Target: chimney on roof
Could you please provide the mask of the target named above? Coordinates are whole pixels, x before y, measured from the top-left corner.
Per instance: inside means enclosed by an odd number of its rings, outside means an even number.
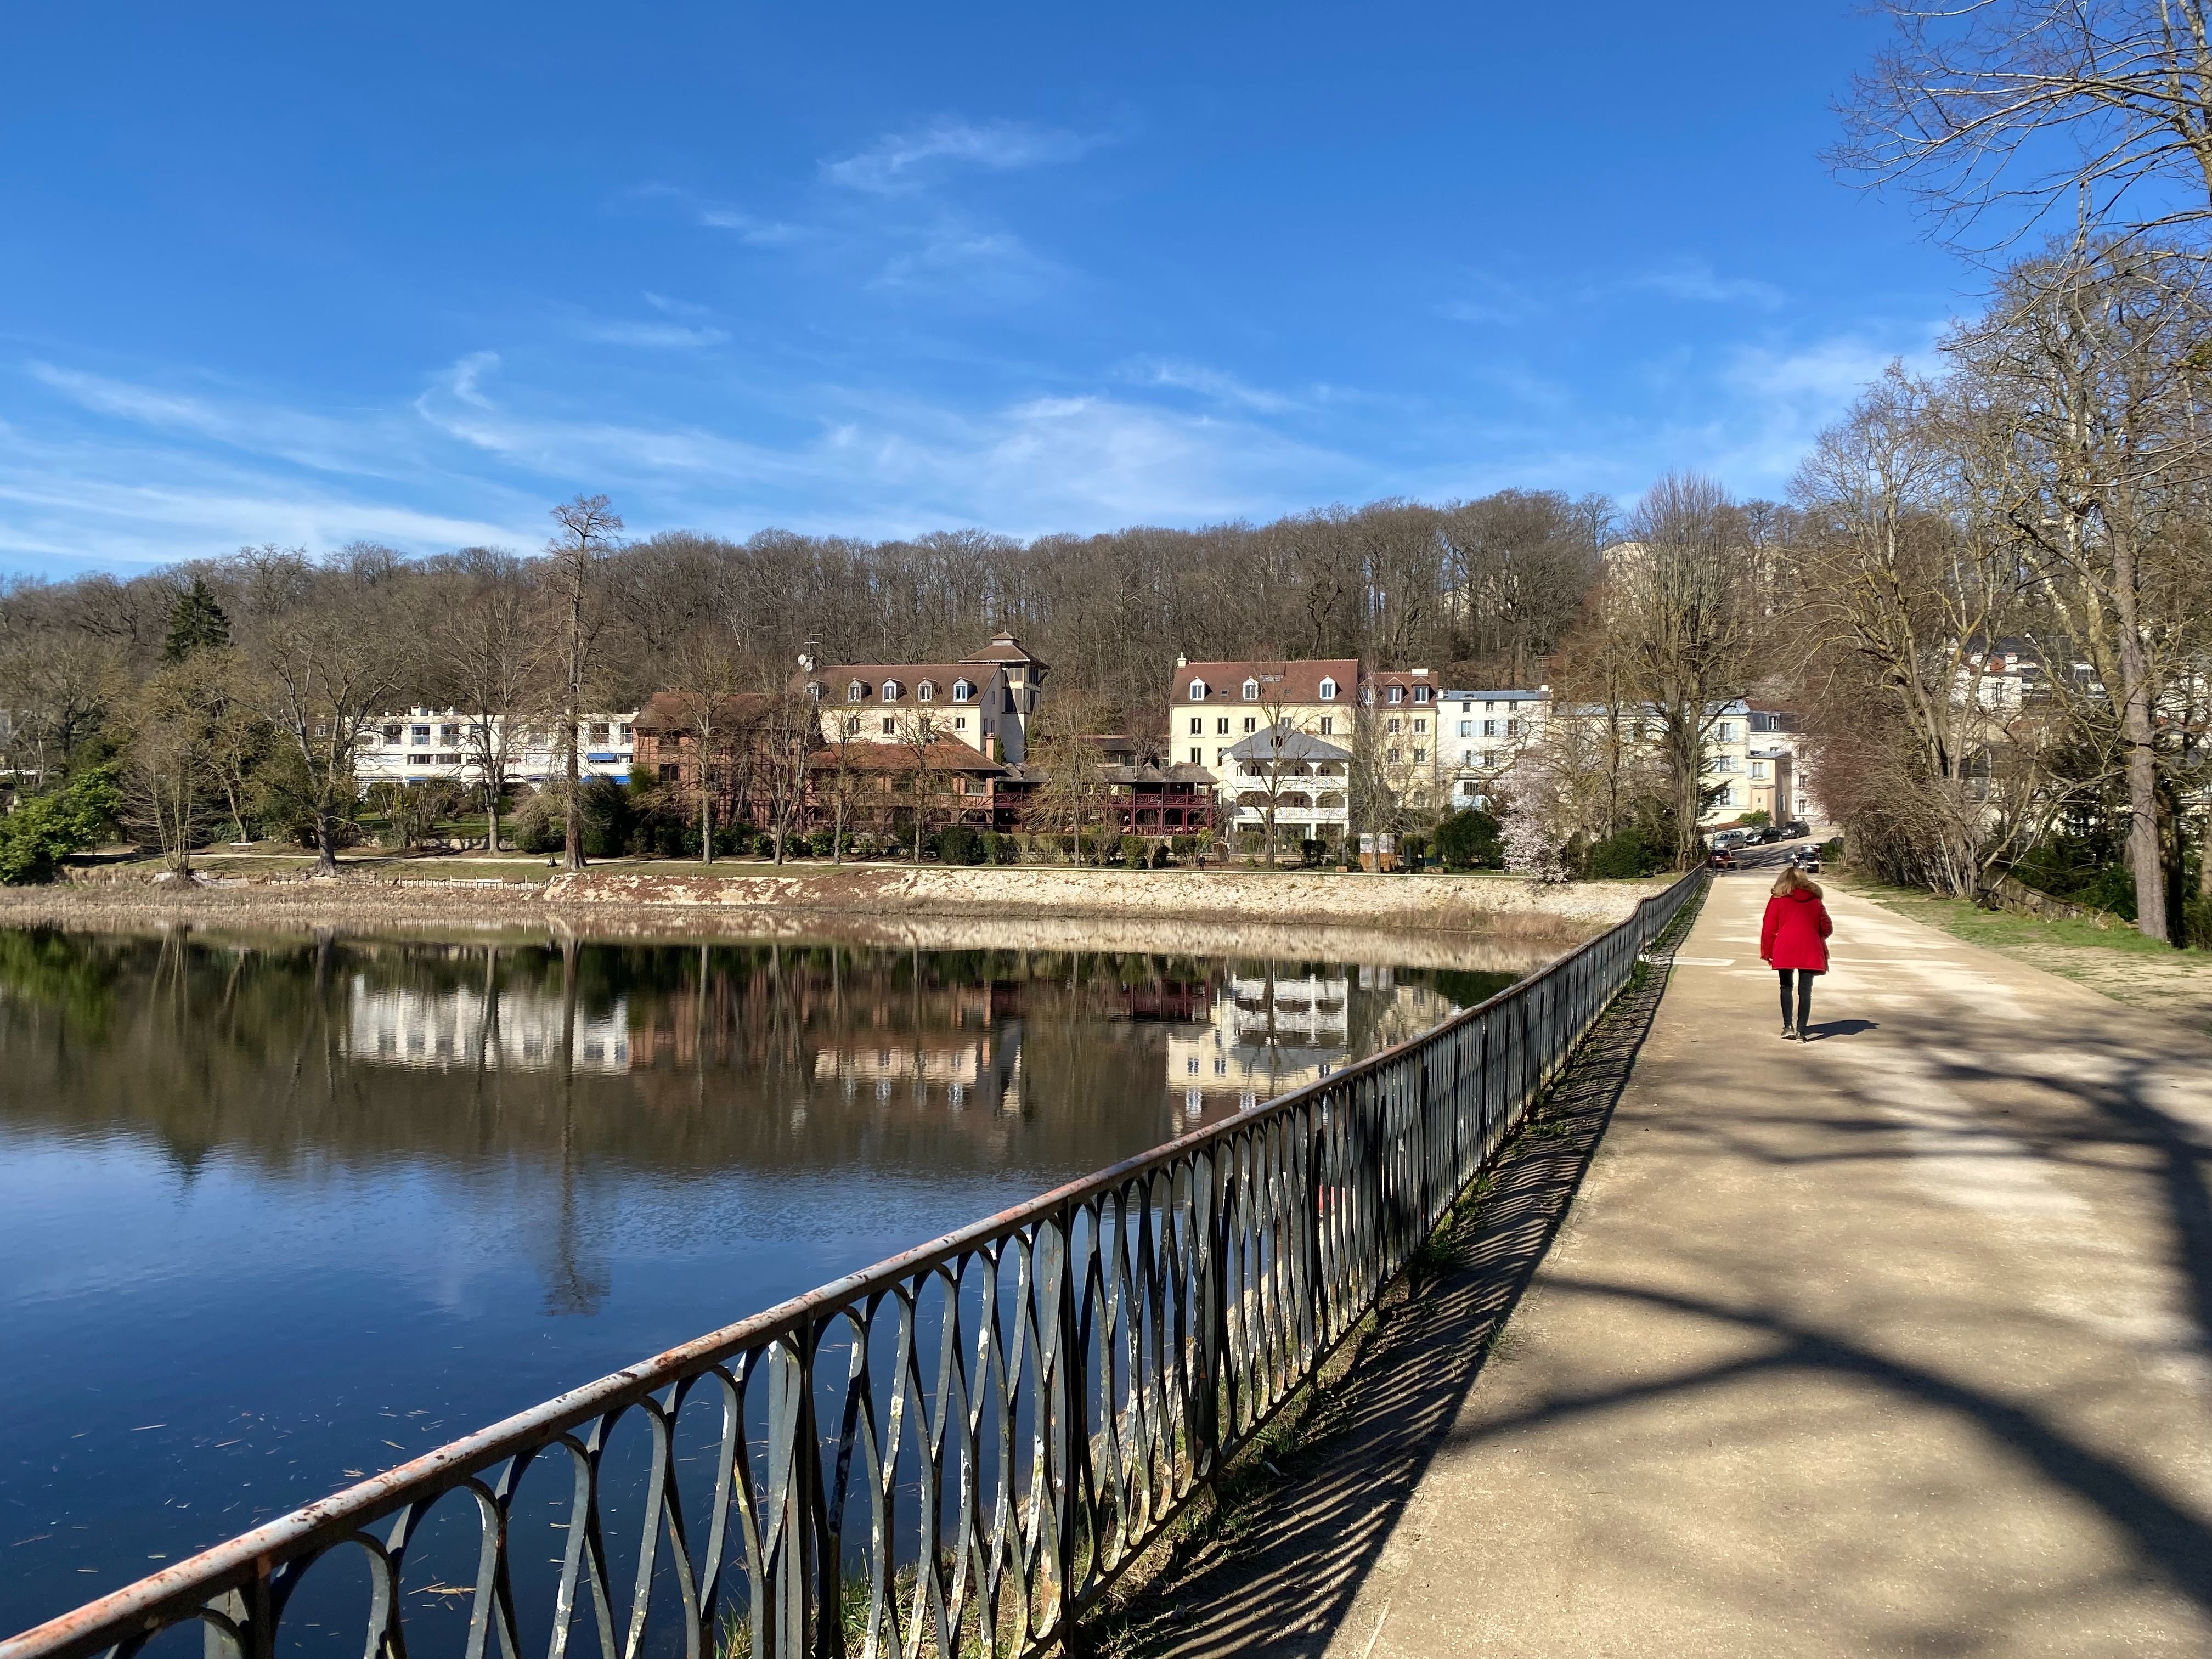
[[[1188,666],[1188,659],[1186,654],[1179,652],[1176,665],[1179,671]]]

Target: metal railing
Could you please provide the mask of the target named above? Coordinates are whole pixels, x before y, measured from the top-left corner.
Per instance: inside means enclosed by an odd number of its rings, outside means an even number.
[[[1078,1618],[1358,1325],[1534,1102],[1704,878],[1700,871],[1641,902],[1631,919],[1473,1010],[1335,1075],[555,1399],[272,1522],[3,1643],[0,1659],[129,1658],[192,1636],[209,1659],[258,1659],[366,1639],[366,1659],[459,1646],[465,1659],[566,1658],[595,1641],[599,1659],[1027,1655],[1061,1643]]]

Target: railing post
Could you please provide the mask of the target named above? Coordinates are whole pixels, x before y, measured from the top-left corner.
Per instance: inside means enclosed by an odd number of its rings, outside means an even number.
[[[1052,1448],[1054,1466],[1049,1486],[1055,1511],[1056,1589],[1055,1630],[1063,1653],[1073,1655],[1075,1609],[1076,1502],[1080,1481],[1076,1460],[1082,1443],[1084,1406],[1086,1393],[1080,1358],[1077,1352],[1078,1326],[1074,1211],[1071,1206],[1058,1220],[1061,1266],[1055,1310],[1055,1388],[1048,1392],[1053,1403],[1054,1427],[1048,1443]]]

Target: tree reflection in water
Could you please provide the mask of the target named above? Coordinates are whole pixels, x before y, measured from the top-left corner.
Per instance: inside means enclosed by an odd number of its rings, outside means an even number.
[[[0,929],[0,1397],[10,1400],[13,1457],[0,1468],[0,1509],[29,1516],[0,1583],[0,1626],[13,1629],[398,1458],[1242,1108],[1403,1036],[1510,982],[1511,972],[1014,948],[940,951],[817,942],[646,945],[576,939],[431,943],[379,939],[87,935]]]

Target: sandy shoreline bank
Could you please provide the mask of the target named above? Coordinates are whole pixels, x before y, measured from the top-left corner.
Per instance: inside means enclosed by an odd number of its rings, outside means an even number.
[[[1522,970],[1620,921],[1656,882],[1543,886],[1497,878],[1243,872],[1135,872],[1062,869],[860,866],[684,875],[612,866],[538,882],[350,876],[334,882],[232,877],[204,887],[102,878],[0,891],[0,926],[51,926],[94,931],[190,930],[239,936],[297,935],[322,930],[409,937],[566,936],[590,941],[821,939],[928,949],[1025,949],[1321,957],[1346,961]]]

